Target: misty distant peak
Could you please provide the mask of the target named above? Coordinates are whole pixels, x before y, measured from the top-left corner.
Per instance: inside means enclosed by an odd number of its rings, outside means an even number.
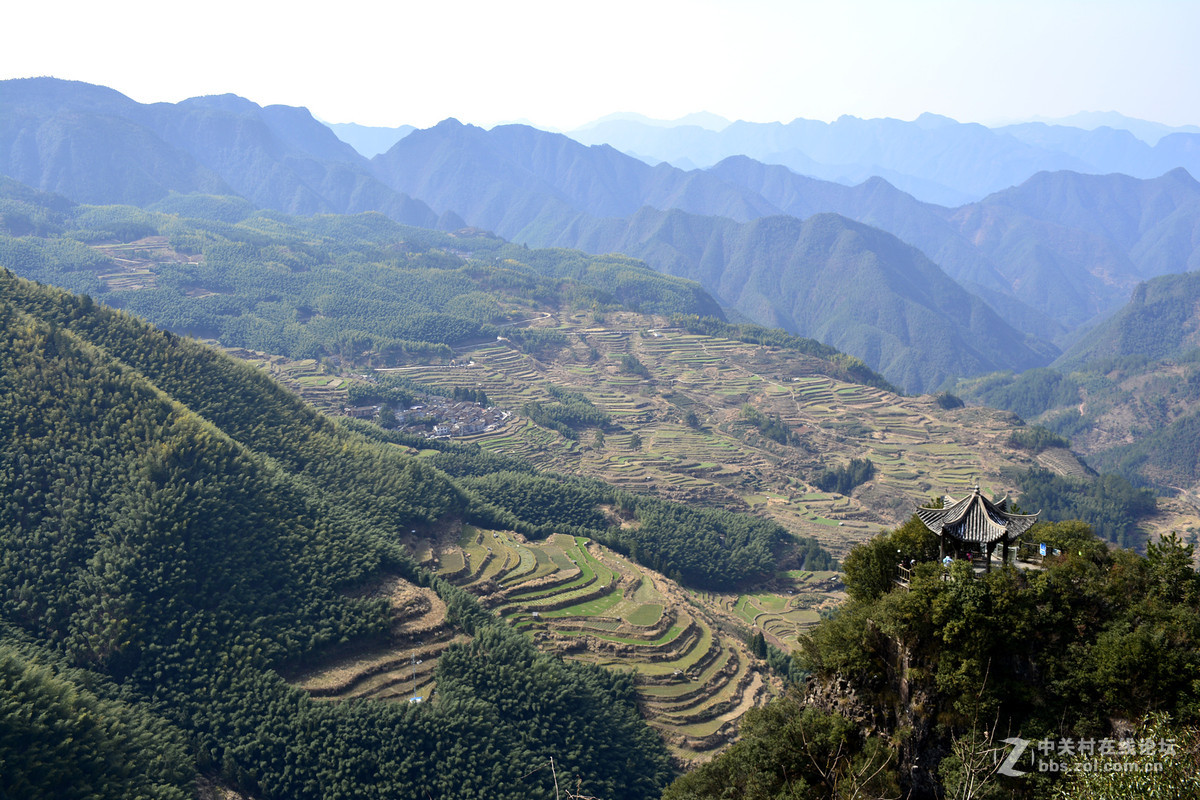
[[[254,112],[260,110],[260,106],[252,101],[232,93],[227,93],[216,95],[206,95],[189,98],[179,103],[180,106],[187,107],[192,106],[215,110],[238,113]]]
[[[1163,175],[1160,180],[1167,181],[1200,189],[1200,185],[1192,174],[1184,167],[1177,167],[1170,170]]]
[[[574,132],[581,132],[611,123],[631,123],[659,128],[668,128],[692,126],[715,132],[719,132],[730,125],[731,121],[719,115],[704,111],[692,113],[674,120],[655,119],[636,112],[619,112],[607,115],[578,127]]]
[[[931,130],[937,128],[957,125],[961,124],[956,120],[946,116],[929,112],[923,112],[915,121],[916,125],[925,130]]]
[[[703,128],[708,130],[719,131],[730,125],[731,121],[719,115],[704,111],[690,114],[675,120],[673,124],[678,125],[689,125]]]
[[[1200,127],[1192,125],[1174,127],[1158,122],[1130,117],[1115,111],[1087,111],[1060,118],[1034,117],[1032,121],[1055,125],[1079,128],[1085,130],[1097,130],[1105,127],[1129,132],[1134,136],[1152,146],[1156,145],[1162,138],[1174,133],[1200,133]]]
[[[492,125],[484,125],[484,129],[490,129],[513,125],[535,128],[550,133],[562,133],[562,131],[552,126],[539,125],[527,118],[515,118],[517,119],[503,120],[499,121]]]

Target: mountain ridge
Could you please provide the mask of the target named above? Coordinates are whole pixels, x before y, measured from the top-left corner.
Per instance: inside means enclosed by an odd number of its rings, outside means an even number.
[[[732,155],[745,155],[761,162],[786,166],[799,173],[840,183],[857,184],[871,175],[878,175],[922,200],[952,207],[982,199],[986,195],[1023,182],[1039,171],[1069,170],[1100,174],[1119,172],[1142,178],[1152,178],[1179,166],[1200,175],[1200,132],[1168,128],[1152,145],[1125,130],[1103,127],[1090,130],[1035,121],[991,128],[975,123],[965,123],[927,112],[911,122],[886,118],[864,119],[846,115],[828,123],[800,118],[787,122],[755,123],[736,121],[718,132],[690,126],[664,127],[627,120],[617,120],[573,133],[585,144],[607,143],[644,158],[707,168]]]
[[[668,165],[648,166],[608,148],[587,148],[565,137],[516,126],[485,131],[450,120],[425,131],[412,134],[374,161],[382,179],[401,191],[428,198],[435,208],[454,209],[472,224],[493,229],[512,239],[545,246],[579,247],[590,252],[627,252],[669,273],[694,278],[725,302],[757,322],[778,325],[850,351],[910,391],[931,388],[958,370],[986,370],[1002,362],[1012,368],[1038,365],[1057,351],[1028,342],[988,310],[989,325],[970,330],[988,344],[976,347],[963,334],[944,331],[930,340],[955,342],[962,360],[943,349],[928,368],[915,366],[920,359],[893,353],[897,348],[911,349],[924,338],[897,321],[895,314],[877,314],[884,327],[856,322],[843,312],[836,325],[811,316],[825,301],[818,299],[804,309],[781,308],[782,297],[794,295],[780,283],[787,252],[794,246],[773,234],[771,241],[761,238],[771,228],[760,221],[778,216],[775,205],[750,188],[722,197],[721,213],[689,213],[687,208],[712,208],[706,201],[710,191],[724,192],[733,183],[701,171],[685,173]],[[909,275],[932,297],[948,293],[950,281],[933,265],[921,260],[920,270]],[[1005,348],[995,344],[998,338],[1013,344],[1015,356],[995,360]],[[880,298],[860,294],[861,310],[876,308]],[[876,276],[867,283],[889,292],[901,287],[893,281],[881,284]],[[956,286],[957,297],[983,314],[981,302],[963,300],[967,293]],[[885,260],[902,251],[889,238],[888,255],[873,256]],[[747,282],[750,267],[764,284]],[[747,241],[747,247],[726,247],[725,241]],[[770,265],[777,272],[771,277],[757,268]],[[952,328],[971,320],[973,312],[951,324]],[[835,285],[821,284],[822,291],[837,293]],[[627,188],[635,193],[621,197],[615,188]],[[911,298],[894,306],[912,308]],[[949,323],[943,309],[933,315]],[[831,300],[823,305],[830,313],[836,304]],[[670,205],[669,212],[657,209],[655,204]],[[819,255],[809,251],[807,257],[819,261]],[[743,262],[729,263],[735,253]],[[632,198],[641,207],[630,210]],[[793,233],[803,226],[795,219]],[[869,237],[874,245],[886,240]]]
[[[43,78],[0,82],[0,171],[36,188],[48,189],[84,202],[146,205],[176,193],[239,194],[263,207],[294,213],[320,213],[377,210],[410,225],[460,227],[461,219],[440,220],[424,203],[389,189],[371,175],[367,162],[304,109],[282,106],[263,107],[234,95],[199,97],[176,103],[140,104],[114,90],[83,83]]]
[[[1002,321],[985,303],[962,289],[918,251],[886,233],[833,214],[820,214],[803,221],[785,216],[762,218],[743,224],[688,215],[677,210],[662,212],[644,209],[627,221],[599,220],[591,228],[578,227],[578,238],[587,249],[617,249],[638,253],[671,274],[692,278],[713,289],[718,299],[751,318],[814,338],[857,356],[908,391],[932,390],[952,375],[991,371],[986,365],[1004,362],[1019,370],[1044,363],[1055,352],[1043,345],[1033,349],[1025,337]],[[913,344],[920,339],[926,343],[918,356]]]

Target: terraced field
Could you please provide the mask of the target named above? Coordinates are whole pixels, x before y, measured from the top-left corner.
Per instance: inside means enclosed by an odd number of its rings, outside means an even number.
[[[737,618],[750,629],[759,629],[773,645],[786,650],[795,646],[798,637],[809,627],[819,622],[821,612],[834,608],[845,599],[838,573],[796,570],[780,573],[773,588],[752,594],[728,595],[709,593],[693,593],[704,603],[717,606]],[[780,589],[783,584],[789,588]]]
[[[277,380],[317,407],[329,411],[340,411],[347,403],[349,381],[331,373],[314,359],[294,361],[284,357],[241,348],[224,348],[229,355],[252,364],[269,373]]]
[[[684,332],[651,317],[611,313],[602,327],[588,314],[549,316],[532,324],[565,332],[570,346],[548,356],[534,357],[501,340],[465,350],[458,357],[470,359],[471,369],[448,371],[432,367],[407,367],[406,376],[432,385],[482,387],[495,404],[517,411],[528,401],[550,401],[550,385],[581,392],[613,419],[600,445],[587,430],[572,440],[517,419],[503,431],[473,437],[482,447],[526,458],[542,468],[595,477],[632,490],[649,491],[675,499],[738,508],[774,519],[795,533],[815,537],[838,557],[871,535],[908,517],[914,504],[928,496],[965,489],[978,480],[987,489],[1004,492],[1003,471],[1034,465],[1032,457],[1006,446],[1013,422],[1011,415],[978,408],[943,411],[928,397],[901,397],[879,389],[841,382],[825,375],[826,362],[792,352]],[[847,497],[820,493],[810,483],[816,473],[854,458],[869,458],[877,467],[876,478]],[[743,403],[780,417],[799,442],[786,447],[764,438],[740,419]],[[650,379],[621,372],[621,358],[632,354],[649,370]],[[1066,450],[1047,466],[1066,474],[1082,468]]]
[[[532,324],[562,331],[571,344],[556,354],[534,357],[502,339],[458,351],[458,368],[417,364],[399,368],[408,379],[440,388],[482,388],[494,404],[516,413],[502,429],[466,438],[487,450],[516,455],[544,469],[599,478],[617,486],[688,502],[738,509],[775,520],[795,534],[814,536],[839,559],[856,543],[907,518],[921,498],[978,484],[988,493],[1005,493],[1004,472],[1039,464],[1061,474],[1077,474],[1084,468],[1069,450],[1046,451],[1037,460],[1006,445],[1015,420],[1010,415],[981,408],[943,410],[929,397],[907,397],[835,380],[822,372],[826,362],[781,350],[664,328],[664,319],[612,313],[603,327],[582,314],[549,316]],[[434,544],[419,542],[413,549],[415,558],[470,591],[541,646],[569,658],[633,672],[643,712],[682,763],[705,759],[733,739],[743,714],[779,690],[778,682],[744,644],[755,629],[784,651],[796,648],[798,636],[844,599],[837,572],[783,571],[750,594],[723,594],[687,590],[595,543],[559,534],[545,541],[526,541],[515,533],[462,527]],[[314,696],[331,701],[366,698],[397,702],[435,698],[434,674],[439,655],[461,637],[445,624],[445,607],[431,591],[394,580],[374,588],[395,609],[392,635],[372,646],[340,651],[285,677]],[[570,438],[536,425],[518,413],[527,402],[553,402],[552,386],[579,392],[611,417],[602,441],[587,429]],[[315,363],[237,351],[316,404],[335,409],[345,402],[347,381]],[[871,459],[876,477],[847,496],[817,490],[811,482],[816,473],[854,458]],[[744,404],[780,418],[795,437],[789,446],[768,440],[741,419]],[[1171,506],[1154,522],[1165,531],[1200,526],[1193,510]],[[650,374],[649,378],[621,372],[621,356],[634,355]]]
[[[159,265],[166,263],[197,263],[203,259],[200,255],[178,253],[172,248],[166,236],[150,236],[131,243],[93,245],[94,249],[109,257],[115,266],[112,271],[96,275],[106,289],[113,291],[150,289],[157,287],[156,271]]]
[[[857,543],[910,517],[914,505],[930,496],[963,491],[978,481],[985,492],[1003,494],[1010,489],[1003,475],[1039,463],[1066,475],[1083,469],[1069,450],[1044,455],[1038,460],[1007,445],[1014,421],[1011,415],[982,408],[940,409],[931,397],[906,397],[828,377],[826,362],[793,352],[670,329],[661,318],[610,313],[602,327],[582,313],[547,317],[533,324],[564,332],[570,345],[555,354],[531,355],[502,340],[467,349],[456,355],[469,369],[447,370],[429,366],[405,367],[405,375],[422,384],[484,388],[492,402],[518,413],[503,430],[468,438],[488,450],[521,457],[544,469],[599,478],[615,486],[683,501],[742,510],[777,521],[794,534],[812,536],[840,559]],[[753,598],[693,595],[708,613],[763,632],[775,645],[792,650],[800,633],[840,598],[836,579],[784,572]],[[574,439],[539,427],[518,414],[525,402],[552,402],[551,386],[581,393],[612,418],[601,443],[591,430],[580,430]],[[855,458],[870,459],[877,469],[874,478],[847,496],[819,491],[811,482],[817,473]],[[767,439],[741,419],[744,404],[780,418],[794,435],[796,443],[785,446]],[[504,605],[515,623],[538,631],[551,620],[530,595]],[[649,371],[650,378],[622,373],[621,361],[631,354]],[[572,600],[594,602],[592,584],[576,587]],[[556,647],[578,641],[584,633],[553,634]],[[599,608],[608,618],[629,612],[627,604],[620,612]],[[584,648],[600,647],[593,633]],[[1173,515],[1172,524],[1192,519]]]
[[[877,389],[838,381],[822,373],[826,362],[772,348],[695,335],[662,327],[663,319],[611,313],[604,327],[582,314],[547,317],[532,324],[564,331],[570,344],[554,355],[535,357],[502,340],[457,352],[458,368],[414,365],[401,368],[408,379],[442,388],[483,388],[493,403],[516,413],[503,429],[467,438],[487,450],[519,456],[544,469],[595,477],[630,490],[745,511],[775,520],[796,534],[813,536],[840,558],[858,542],[909,517],[915,503],[931,495],[965,489],[977,481],[989,494],[1005,492],[1004,472],[1038,463],[1066,475],[1083,469],[1070,451],[1047,451],[1038,461],[1006,445],[1014,422],[1008,414],[975,407],[944,411],[929,397],[902,397]],[[508,532],[463,528],[436,545],[421,544],[414,555],[471,592],[542,646],[570,658],[634,672],[644,713],[683,761],[701,760],[732,739],[741,716],[778,688],[743,643],[756,628],[774,645],[790,651],[803,631],[843,599],[837,573],[783,572],[752,593],[737,595],[689,591],[595,543],[560,535],[535,543]],[[390,641],[373,649],[345,654],[292,678],[297,685],[330,700],[363,697],[397,700],[433,694],[432,676],[437,657],[454,639],[436,597],[414,586],[380,587],[392,600],[397,619]],[[552,386],[579,392],[611,417],[602,441],[587,429],[570,438],[538,426],[518,413],[527,402],[553,402]],[[335,397],[346,388],[315,364],[290,363],[245,353],[302,393],[323,392]],[[811,482],[817,471],[865,457],[877,467],[875,477],[846,496],[817,490]],[[766,439],[741,419],[744,403],[780,418],[795,436],[787,446]],[[651,378],[620,371],[622,355],[635,355]],[[1193,515],[1163,515],[1177,530],[1200,523]]]
[[[457,543],[444,545],[436,556],[441,574],[474,592],[514,627],[526,631],[543,647],[570,658],[634,672],[644,714],[681,759],[689,761],[706,757],[734,737],[738,722],[747,709],[762,703],[780,687],[767,674],[764,663],[751,655],[735,631],[749,627],[686,594],[670,581],[589,540],[559,534],[535,543],[510,532],[481,530],[465,525]]]
[[[857,542],[908,518],[915,503],[932,495],[964,490],[977,480],[986,492],[1005,493],[1004,473],[1039,463],[1066,475],[1083,469],[1069,451],[1046,452],[1038,461],[1006,445],[1014,422],[1011,415],[980,408],[941,410],[930,397],[905,397],[828,377],[826,362],[797,353],[670,329],[661,318],[611,312],[603,325],[584,313],[546,316],[530,325],[562,331],[570,344],[556,353],[528,354],[503,339],[465,348],[456,353],[457,368],[415,364],[399,368],[408,379],[440,388],[482,388],[494,404],[516,413],[502,429],[466,438],[486,449],[520,457],[544,469],[599,478],[613,485],[683,501],[738,509],[775,520],[793,533],[815,537],[839,559]],[[547,544],[528,548],[519,566],[513,551],[440,553],[442,569],[479,588],[493,581],[512,623],[542,634],[557,647],[583,648],[595,659],[606,646],[594,631],[565,631],[552,604],[566,601],[595,624],[611,626],[617,617],[636,631],[647,627],[627,600],[616,601],[610,573],[590,575],[561,548]],[[783,573],[755,597],[693,596],[707,614],[759,629],[782,648],[794,648],[797,635],[839,597],[835,580]],[[553,386],[581,393],[612,419],[601,440],[587,429],[570,438],[536,425],[518,413],[527,402],[553,402]],[[277,363],[261,354],[249,354],[307,396],[317,392],[334,397],[345,388],[313,363]],[[811,484],[816,473],[854,458],[868,458],[876,467],[875,478],[846,496],[819,491]],[[780,418],[794,436],[795,444],[783,445],[767,439],[741,419],[744,404]],[[650,377],[622,372],[622,357],[632,355],[646,368]],[[554,581],[579,568],[569,592],[559,592]],[[1174,514],[1172,524],[1190,521]]]
[[[391,578],[371,590],[370,594],[387,598],[393,609],[393,625],[387,641],[374,646],[364,646],[349,652],[332,652],[321,661],[286,675],[288,680],[314,697],[332,701],[362,699],[419,702],[430,699],[435,691],[434,675],[438,657],[451,643],[467,641],[467,637],[446,624],[446,605],[432,590],[415,586],[398,578]]]

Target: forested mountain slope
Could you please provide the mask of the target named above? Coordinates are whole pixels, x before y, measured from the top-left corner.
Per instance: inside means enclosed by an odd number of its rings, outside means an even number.
[[[551,756],[590,790],[607,796],[654,797],[668,774],[665,749],[637,718],[630,680],[541,655],[461,593],[419,569],[398,543],[447,515],[502,520],[534,534],[539,528],[503,497],[484,500],[423,460],[334,425],[274,384],[267,376],[189,340],[154,330],[125,314],[17,278],[0,272],[0,362],[7,377],[0,395],[0,531],[7,554],[0,594],[7,674],[23,676],[20,691],[5,683],[6,703],[42,709],[64,681],[83,693],[74,705],[54,707],[70,728],[83,732],[85,709],[117,702],[107,748],[147,747],[153,768],[136,759],[104,767],[96,740],[82,734],[65,746],[57,729],[28,726],[21,741],[5,740],[6,787],[44,795],[50,786],[110,785],[117,794],[148,784],[148,796],[181,797],[198,769],[262,797],[465,796],[551,796],[550,776],[527,775]],[[439,661],[438,702],[427,706],[320,704],[285,686],[271,666],[310,657],[327,646],[380,635],[388,623],[386,605],[345,592],[389,574],[435,588],[450,609],[451,620],[476,641],[453,649]],[[701,555],[679,543],[700,525],[717,537],[702,552],[718,581],[762,559],[774,564],[784,540],[778,526],[644,500],[633,502],[639,551],[687,577],[693,568],[671,560]],[[464,451],[442,462],[474,476],[529,468]],[[57,772],[47,773],[32,741],[68,747]],[[631,533],[588,528],[588,533],[629,549]],[[578,503],[580,488],[562,485],[564,497]],[[721,566],[710,559],[721,550],[735,559]]]
[[[1197,359],[1195,352],[1183,358],[1148,361],[1142,358],[1094,362],[1077,371],[1062,374],[1049,370],[1034,370],[1018,376],[998,375],[963,382],[955,389],[971,401],[1009,409],[1022,408],[1041,435],[1053,437],[1058,434],[1097,471],[1120,476],[1135,486],[1151,487],[1188,510],[1187,519],[1171,524],[1172,529],[1184,529],[1192,540],[1200,530],[1192,518],[1200,498],[1200,399]]]
[[[1194,508],[1200,497],[1200,379],[1196,350],[1175,358],[1149,359],[1142,357],[1097,360],[1070,371],[1032,370],[1020,375],[1000,374],[961,381],[954,391],[971,402],[1014,411],[1047,431],[1063,436],[1094,470],[1119,474],[1138,486],[1150,486],[1170,494],[1179,494],[1181,502]],[[1193,536],[1194,523],[1184,525]]]
[[[257,211],[229,198],[176,196],[163,204],[173,214],[148,212],[128,207],[85,207],[8,182],[0,186],[0,261],[22,275],[90,293],[179,332],[221,339],[224,344],[305,358],[331,354],[347,362],[391,363],[402,357],[450,359],[450,345],[481,337],[493,340],[505,326],[536,313],[541,305],[627,305],[651,312],[721,316],[719,305],[695,283],[661,274],[632,259],[620,256],[596,257],[577,252],[526,250],[475,230],[453,235],[402,226],[379,215],[296,217]],[[528,335],[518,327],[509,336]],[[38,231],[44,237],[18,236]]]
[[[1194,498],[1200,478],[1200,372],[1197,365],[1200,323],[1196,311],[1200,290],[1196,272],[1158,277],[1135,287],[1132,300],[1110,319],[1096,327],[1048,369],[1033,370],[1020,375],[1002,374],[962,381],[955,390],[968,400],[1006,409],[1068,437],[1095,468],[1118,472],[1137,482],[1179,490]]]
[[[852,188],[804,177],[779,166],[766,165],[744,157],[730,157],[708,171],[756,191],[789,214],[802,217],[828,210],[882,229],[917,247],[955,280],[987,300],[1002,317],[1022,331],[1060,342],[1073,329],[1124,303],[1136,283],[1149,277],[1192,269],[1200,255],[1200,185],[1181,169],[1145,181],[1122,175],[1085,175],[1073,172],[1038,173],[1025,182],[968,205],[950,209],[920,202],[877,177]]]
[[[1003,266],[994,262],[947,217],[947,208],[918,200],[882,178],[874,177],[852,186],[811,178],[779,165],[766,164],[743,156],[732,156],[707,169],[713,174],[756,191],[788,214],[802,219],[814,214],[832,212],[888,232],[919,249],[959,284],[983,299],[1008,323],[1019,330],[1051,342],[1069,330],[1060,320],[1019,298],[1022,289],[1004,274]]]
[[[977,374],[1003,364],[1016,371],[1044,364],[1055,352],[1052,347],[1026,337],[1003,321],[986,303],[962,289],[916,249],[883,232],[832,214],[816,215],[802,222],[794,217],[772,217],[741,224],[721,219],[645,209],[627,220],[600,220],[574,228],[572,237],[587,250],[635,252],[668,272],[697,280],[727,305],[749,318],[823,341],[858,357],[907,391],[933,391],[949,376]]]
[[[1182,274],[1164,275],[1137,285],[1128,303],[1109,319],[1097,326],[1058,359],[1056,368],[1071,369],[1099,359],[1138,357],[1153,359],[1179,357],[1200,347],[1200,316],[1197,312],[1197,303],[1200,299],[1200,274],[1190,271]]]
[[[1022,184],[949,212],[949,220],[991,260],[1023,301],[1075,327],[1121,305],[1139,281],[1160,275],[1188,271],[1200,264],[1200,184],[1184,170],[1175,170],[1154,179],[1140,180],[1121,175],[1086,175],[1070,172],[1039,174]]]
[[[836,216],[762,218],[748,223],[645,209],[628,219],[579,221],[571,235],[590,251],[642,253],[675,278],[624,257],[519,248],[475,231],[452,236],[400,226],[378,216],[300,218],[266,214],[211,197],[176,198],[166,208],[175,212],[236,220],[236,224],[110,207],[69,209],[59,201],[12,184],[7,191],[5,225],[12,232],[81,230],[68,238],[0,238],[8,262],[23,275],[94,293],[107,290],[105,299],[173,329],[221,339],[225,344],[302,357],[331,353],[350,361],[367,352],[380,365],[403,354],[432,354],[454,342],[497,335],[497,326],[536,311],[539,303],[587,305],[615,303],[647,312],[722,316],[718,304],[696,284],[711,286],[721,301],[750,318],[787,328],[854,354],[909,391],[931,390],[951,376],[1043,365],[1055,351],[1014,331],[985,304],[959,287],[916,250],[881,232]],[[79,241],[115,237],[126,242],[159,236],[157,255],[131,260],[138,247],[87,249]],[[127,272],[103,254],[125,259]]]

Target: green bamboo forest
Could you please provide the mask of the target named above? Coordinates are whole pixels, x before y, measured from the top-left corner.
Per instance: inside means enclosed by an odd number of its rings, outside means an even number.
[[[373,439],[316,413],[261,374],[187,338],[154,329],[129,314],[3,273],[0,277],[3,342],[3,584],[6,790],[16,796],[82,796],[101,783],[115,796],[184,796],[197,771],[212,772],[246,790],[272,797],[391,797],[427,791],[453,796],[550,797],[551,776],[533,771],[553,756],[560,768],[602,796],[655,797],[673,774],[665,749],[636,713],[628,676],[553,659],[479,607],[473,598],[417,566],[398,542],[402,534],[454,515],[544,534],[551,528],[583,531],[698,586],[752,581],[795,545],[774,525],[749,517],[621,495],[596,485],[539,476],[506,461],[449,448],[431,461],[403,456],[381,431]],[[347,591],[391,574],[436,590],[471,643],[450,652],[438,665],[438,704],[416,707],[318,704],[286,685],[273,669],[328,648],[383,634],[386,611],[378,601],[351,600]],[[611,527],[596,507],[614,502],[642,524],[636,538]],[[814,546],[800,555],[828,567],[829,556]],[[48,715],[28,716],[29,703],[49,704]]]

